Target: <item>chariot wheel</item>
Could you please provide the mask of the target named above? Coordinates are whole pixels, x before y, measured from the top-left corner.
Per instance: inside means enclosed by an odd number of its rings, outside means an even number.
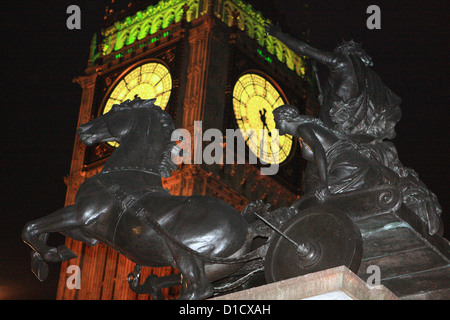
[[[362,256],[362,241],[359,229],[353,221],[346,215],[332,208],[317,207],[304,210],[284,224],[284,227],[280,230],[282,234],[277,233],[271,241],[265,259],[265,276],[268,283],[284,280],[290,278],[339,266],[344,265],[356,273],[359,267]]]

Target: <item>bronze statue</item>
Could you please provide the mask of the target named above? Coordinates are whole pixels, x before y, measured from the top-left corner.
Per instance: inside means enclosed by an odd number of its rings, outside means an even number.
[[[162,187],[161,178],[169,176],[177,168],[170,154],[178,151],[177,142],[171,140],[183,137],[177,131],[169,114],[154,104],[155,99],[145,100],[136,98],[113,106],[111,111],[81,126],[78,131],[79,138],[88,146],[101,142],[116,141],[121,143],[107,161],[100,173],[86,180],[79,189],[74,204],[61,209],[45,217],[27,223],[22,232],[22,238],[32,249],[32,270],[42,282],[48,275],[48,262],[60,262],[76,257],[74,253],[63,245],[55,248],[46,244],[49,233],[58,232],[93,246],[100,242],[105,243],[136,263],[135,270],[128,275],[129,288],[140,294],[150,294],[157,299],[163,298],[161,288],[181,285],[180,299],[202,299],[238,288],[256,275],[265,272],[268,281],[276,281],[345,264],[356,273],[360,263],[362,254],[361,235],[352,220],[335,210],[331,213],[316,207],[317,203],[310,207],[298,202],[295,208],[280,208],[268,213],[269,205],[260,201],[250,202],[241,214],[222,200],[204,196],[174,196]],[[163,277],[150,276],[141,284],[139,280],[141,266],[159,267],[172,266],[181,273]],[[292,251],[291,258],[299,260],[286,269],[286,265],[276,266],[282,260],[285,250]],[[337,231],[323,234],[307,232],[324,225]],[[279,230],[290,226],[291,222],[295,227],[288,231],[289,237]],[[252,250],[256,238],[265,240]]]
[[[58,232],[93,246],[102,241],[137,264],[127,278],[132,291],[162,299],[161,288],[181,285],[180,299],[203,299],[238,288],[256,275],[264,272],[266,280],[271,282],[343,265],[357,273],[362,257],[362,242],[361,233],[352,219],[369,212],[376,214],[402,210],[418,215],[428,226],[429,234],[441,231],[440,208],[436,197],[419,179],[416,172],[401,165],[394,144],[383,140],[395,137],[395,126],[400,118],[400,99],[386,87],[370,68],[371,58],[354,42],[344,43],[332,53],[321,51],[281,33],[278,29],[268,26],[268,33],[277,37],[299,54],[307,55],[329,67],[330,73],[327,86],[319,99],[322,105],[320,119],[303,115],[293,106],[283,105],[272,112],[280,135],[289,134],[299,139],[303,157],[309,162],[305,178],[305,194],[288,208],[279,208],[271,212],[262,201],[250,202],[241,214],[222,200],[205,196],[174,196],[162,187],[162,179],[178,168],[171,157],[180,150],[173,138],[182,139],[169,114],[154,104],[155,99],[142,100],[138,97],[113,106],[111,111],[79,127],[78,136],[87,147],[102,142],[115,141],[121,143],[105,163],[100,173],[88,179],[80,186],[74,203],[45,217],[27,223],[22,232],[22,238],[32,249],[32,270],[42,282],[48,277],[48,262],[62,262],[77,256],[65,246],[52,247],[47,244],[49,233]],[[143,284],[139,283],[141,266],[159,267],[172,266],[181,273],[163,277],[149,276]],[[253,250],[257,238],[264,240]]]
[[[361,190],[369,190],[381,185],[393,185],[398,188],[402,195],[403,204],[428,224],[429,233],[434,234],[438,232],[441,225],[440,215],[442,211],[435,195],[420,181],[416,172],[409,168],[404,167],[399,161],[395,148],[392,143],[375,140],[367,143],[356,143],[353,138],[348,137],[333,129],[329,128],[319,119],[300,114],[296,107],[285,105],[273,110],[276,126],[279,130],[280,135],[289,134],[299,139],[303,157],[310,162],[305,178],[309,180],[304,184],[306,193],[315,192],[317,198],[323,201],[331,196],[329,195]]]
[[[324,90],[320,90],[319,101],[321,107],[320,118],[322,126],[335,133],[341,142],[335,145],[333,158],[336,163],[328,163],[328,171],[335,179],[337,192],[368,188],[384,179],[386,183],[397,185],[401,191],[404,205],[414,212],[428,225],[429,233],[432,235],[438,232],[441,226],[440,215],[442,211],[435,195],[423,184],[414,170],[404,167],[398,158],[397,151],[394,144],[384,140],[396,138],[395,126],[401,117],[400,103],[401,99],[387,87],[370,67],[373,63],[371,58],[358,44],[353,41],[343,43],[330,52],[314,48],[300,40],[295,39],[283,33],[275,26],[267,25],[266,30],[268,34],[277,38],[298,54],[306,56],[328,67],[330,73],[325,85]],[[324,165],[316,160],[307,164],[303,188],[307,191],[323,187]],[[372,175],[363,172],[372,170]],[[372,182],[368,182],[369,177],[373,177]],[[356,151],[357,157],[352,156]]]
[[[113,106],[111,111],[79,127],[78,136],[86,146],[112,141],[121,143],[98,174],[84,181],[77,193],[75,203],[40,219],[27,223],[22,232],[22,238],[32,249],[32,270],[42,282],[48,277],[48,262],[62,262],[77,256],[65,246],[51,247],[46,243],[50,233],[57,232],[95,247],[101,241],[137,264],[128,277],[129,287],[136,292],[162,299],[161,288],[181,285],[180,299],[203,299],[238,288],[254,276],[263,272],[267,281],[271,282],[343,265],[357,273],[362,257],[362,236],[352,218],[371,212],[375,214],[407,209],[427,223],[430,235],[438,232],[441,224],[439,217],[441,210],[436,197],[419,179],[416,172],[400,164],[394,144],[383,140],[395,138],[395,126],[401,117],[400,100],[370,68],[372,61],[365,51],[353,41],[344,43],[331,52],[321,51],[283,34],[277,27],[267,26],[267,32],[284,42],[296,53],[306,55],[328,67],[331,74],[320,96],[321,110],[320,119],[303,115],[293,106],[283,105],[272,112],[280,135],[289,134],[299,139],[303,156],[309,163],[305,178],[305,194],[288,208],[279,208],[270,213],[262,201],[250,202],[241,214],[222,200],[201,195],[173,196],[163,187],[161,179],[169,176],[177,167],[171,155],[180,151],[174,138],[181,139],[169,114],[154,104],[156,99],[143,100],[138,97]],[[149,276],[143,284],[139,283],[141,266],[158,267],[172,266],[181,273],[163,277]],[[262,242],[254,250],[255,238],[261,238]],[[263,122],[267,115],[260,112]]]
[[[289,105],[284,105],[273,111],[276,126],[280,135],[289,134],[299,139],[304,159],[315,165],[318,175],[314,189],[305,189],[306,193],[315,192],[319,200],[324,200],[332,194],[372,188],[380,185],[397,183],[398,176],[390,169],[361,154],[359,145],[349,139],[344,139],[339,132],[329,128],[319,119],[300,114],[297,108]]]
[[[212,281],[230,273],[240,265],[223,265],[219,268],[207,267],[205,272],[205,261],[185,250],[184,244],[200,255],[220,258],[241,254],[249,249],[247,245],[248,224],[241,214],[224,201],[206,196],[173,196],[162,187],[161,178],[169,176],[171,171],[177,169],[171,158],[171,152],[176,143],[170,140],[175,127],[169,114],[154,104],[155,99],[143,100],[137,99],[114,106],[110,112],[80,126],[77,134],[87,147],[99,142],[117,141],[121,144],[110,157],[99,174],[87,179],[81,186],[76,196],[75,204],[61,209],[47,216],[28,223],[22,233],[23,240],[33,249],[32,262],[33,270],[41,281],[47,277],[48,269],[47,262],[58,262],[74,258],[75,254],[63,245],[57,248],[48,246],[46,242],[49,232],[59,232],[94,246],[100,241],[115,249],[137,264],[155,267],[172,266],[182,272],[181,299],[204,299],[213,293]],[[177,245],[158,234],[165,231],[178,240]]]
[[[362,49],[360,45],[352,41],[342,43],[332,52],[325,51],[314,48],[304,42],[281,32],[279,28],[268,24],[266,30],[268,34],[278,39],[284,43],[297,54],[306,56],[322,64],[328,68],[330,73],[319,99],[321,106],[320,118],[325,125],[347,135],[351,135],[354,139],[363,138],[367,135],[380,139],[386,138],[391,139],[396,136],[394,128],[401,117],[401,111],[399,107],[402,100],[388,88],[371,68],[373,59]]]

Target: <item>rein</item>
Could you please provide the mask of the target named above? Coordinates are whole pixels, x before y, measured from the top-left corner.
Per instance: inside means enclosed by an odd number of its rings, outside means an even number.
[[[161,177],[161,175],[153,170],[151,169],[144,168],[138,167],[119,167],[121,168],[116,167],[116,168],[109,169],[104,171],[103,170],[98,173],[100,174],[104,174],[116,172],[127,171],[135,171],[150,174],[155,175]]]
[[[160,186],[149,186],[143,187],[141,191],[135,194],[130,194],[124,191],[120,186],[116,184],[109,186],[107,185],[99,178],[100,174],[93,176],[93,177],[97,183],[105,189],[113,198],[117,200],[120,210],[114,230],[112,238],[112,244],[115,245],[115,241],[117,228],[123,216],[126,212],[131,210],[135,205],[149,194],[153,193],[162,192],[168,193],[170,194],[169,190]],[[134,171],[144,172],[160,176],[153,172],[148,171],[134,168],[126,169],[117,169],[112,170],[103,172],[104,174],[112,172],[133,170]],[[120,249],[116,251],[120,253]]]
[[[118,218],[115,228],[116,230],[123,215],[127,212],[131,212],[135,214],[139,217],[153,229],[157,233],[163,238],[168,241],[173,245],[185,251],[206,262],[214,264],[234,264],[246,262],[262,258],[260,251],[266,246],[263,246],[256,250],[235,258],[224,258],[205,255],[197,251],[190,248],[161,226],[143,206],[137,205],[140,200],[150,193],[157,192],[170,192],[162,187],[150,187],[145,190],[145,189],[137,196],[127,194],[119,185],[114,185],[110,187],[106,186],[96,175],[96,181],[108,191],[118,202],[122,210]],[[115,238],[115,232],[114,230],[113,245]]]

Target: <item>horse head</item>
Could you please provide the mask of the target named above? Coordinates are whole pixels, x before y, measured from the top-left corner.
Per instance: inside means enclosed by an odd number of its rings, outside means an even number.
[[[121,142],[121,140],[127,133],[132,125],[132,119],[129,114],[132,107],[136,104],[135,100],[127,100],[122,103],[113,105],[110,111],[84,124],[80,125],[77,133],[79,137],[86,146],[91,146],[101,142]],[[147,104],[153,104],[155,99],[145,100],[137,99],[144,102]]]
[[[119,148],[113,153],[105,166],[109,165],[116,167],[139,167],[152,168],[156,171],[163,177],[169,177],[171,174],[171,170],[177,170],[176,164],[172,160],[171,155],[177,143],[171,139],[173,131],[176,131],[173,121],[170,115],[155,104],[156,99],[152,99],[144,100],[137,97],[134,99],[125,101],[120,104],[114,104],[110,111],[80,126],[77,133],[82,142],[87,146],[92,146],[97,143],[114,141],[120,143]]]

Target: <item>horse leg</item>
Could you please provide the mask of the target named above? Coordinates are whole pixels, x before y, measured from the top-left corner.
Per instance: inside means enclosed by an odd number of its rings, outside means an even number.
[[[70,228],[75,214],[74,206],[69,206],[58,210],[51,214],[42,218],[30,222],[26,224],[22,232],[22,240],[26,243],[33,249],[31,256],[32,261],[31,263],[33,273],[37,276],[40,281],[44,281],[48,276],[48,266],[46,262],[58,262],[72,259],[76,257],[76,255],[64,245],[59,246],[56,248],[48,246],[47,243],[48,237],[50,232],[55,232]]]
[[[33,250],[31,254],[31,267],[32,271],[41,282],[46,280],[48,278],[49,270],[48,264],[44,260],[39,253]],[[98,242],[98,241],[94,239],[87,236],[83,229],[80,228],[64,232],[63,234],[76,240],[84,242],[94,247]],[[68,260],[77,256],[73,252],[63,245],[56,247],[62,260]],[[45,233],[38,236],[40,242],[46,243],[49,233]]]
[[[213,286],[207,278],[205,272],[205,262],[195,257],[183,250],[178,248],[171,244],[168,244],[174,260],[174,267],[179,270],[182,276],[180,295],[178,299],[183,300],[200,300],[205,299],[213,295],[214,291]]]
[[[60,246],[57,248],[51,247],[47,245],[48,234],[52,232],[58,232],[73,229],[76,219],[76,211],[74,206],[68,206],[58,210],[51,214],[39,219],[27,223],[22,232],[22,240],[26,243],[47,262],[61,262],[76,257],[75,254],[64,246]]]
[[[76,229],[65,231],[60,233],[67,237],[71,238],[75,240],[80,241],[87,244],[91,246],[96,246],[99,242],[98,240],[92,237],[82,228],[78,228]]]

